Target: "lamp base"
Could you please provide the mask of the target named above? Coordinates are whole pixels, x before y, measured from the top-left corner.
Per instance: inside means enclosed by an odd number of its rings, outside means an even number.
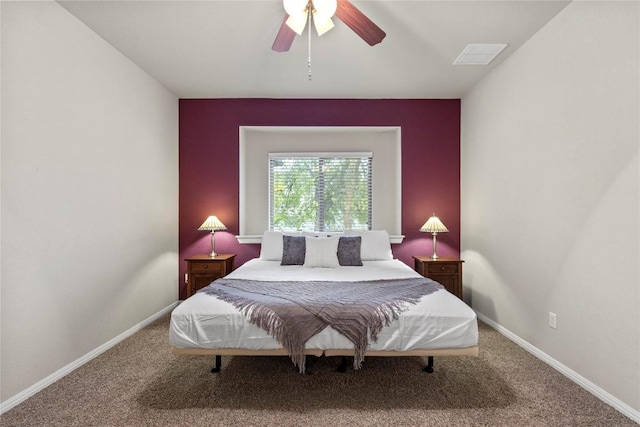
[[[440,257],[436,254],[437,240],[437,234],[436,232],[432,232],[433,242],[433,254],[431,255],[431,259],[437,259]]]
[[[212,258],[217,256],[216,252],[215,251],[215,240],[214,236],[215,230],[212,230],[211,233],[211,251],[210,255]]]

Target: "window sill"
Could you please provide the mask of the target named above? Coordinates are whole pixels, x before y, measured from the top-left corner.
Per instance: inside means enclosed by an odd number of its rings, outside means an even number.
[[[235,236],[239,243],[244,244],[261,244],[262,235],[243,235],[241,236]],[[403,235],[390,235],[390,240],[391,244],[401,244],[405,236]]]

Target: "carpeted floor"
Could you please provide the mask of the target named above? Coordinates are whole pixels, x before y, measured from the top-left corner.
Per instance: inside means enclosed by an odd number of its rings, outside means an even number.
[[[421,358],[367,358],[362,370],[337,373],[339,358],[309,358],[310,374],[300,376],[287,357],[223,357],[222,373],[210,374],[213,358],[198,356],[174,356],[168,351],[168,316],[159,320],[1,416],[1,426],[333,426],[632,426],[636,424],[484,324],[480,324],[480,357],[443,357],[435,359],[435,374],[421,372],[424,362]]]

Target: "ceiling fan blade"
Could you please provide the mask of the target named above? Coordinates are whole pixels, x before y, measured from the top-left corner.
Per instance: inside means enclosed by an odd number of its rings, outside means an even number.
[[[387,34],[367,17],[348,0],[338,0],[337,3],[336,16],[366,42],[372,46],[381,42]]]
[[[289,50],[295,38],[296,34],[286,23],[289,15],[285,15],[285,17],[279,30],[272,46],[272,50],[279,52],[285,52]]]

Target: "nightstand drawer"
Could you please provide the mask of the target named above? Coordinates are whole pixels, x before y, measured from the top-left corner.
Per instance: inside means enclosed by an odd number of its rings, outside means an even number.
[[[199,272],[218,273],[222,272],[224,268],[224,264],[217,262],[192,262],[190,268],[191,272]]]
[[[459,263],[434,262],[427,265],[428,273],[437,274],[457,274],[459,270]]]

